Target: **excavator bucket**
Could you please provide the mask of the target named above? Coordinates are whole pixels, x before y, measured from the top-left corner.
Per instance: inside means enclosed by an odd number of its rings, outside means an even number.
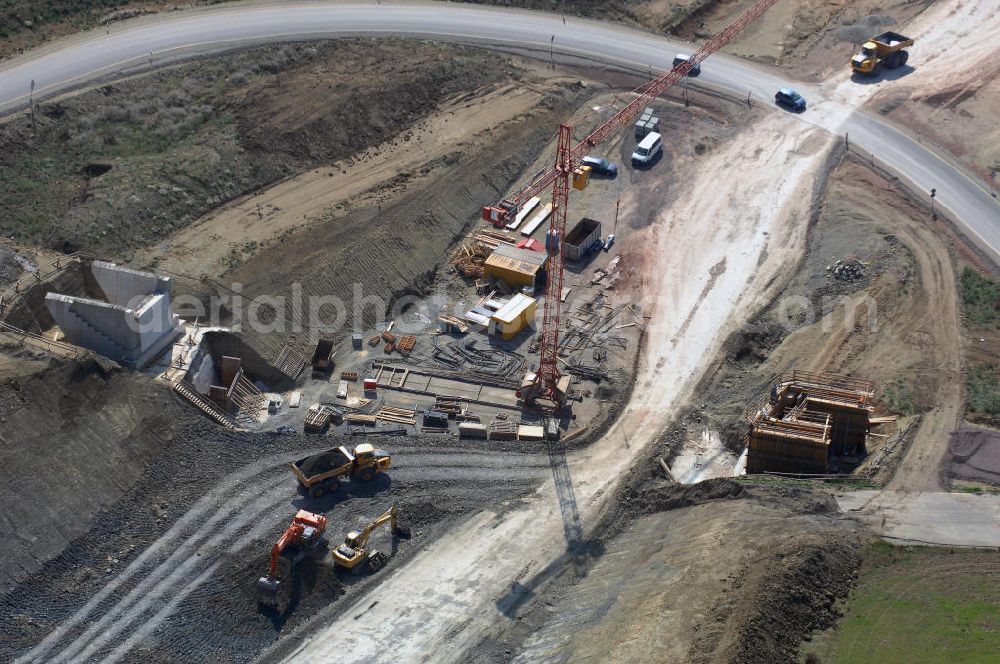
[[[401,524],[397,524],[396,528],[394,529],[393,534],[401,538],[407,539],[411,536],[411,532],[410,528],[406,526]]]
[[[280,581],[265,576],[259,578],[257,586],[259,602],[263,606],[271,608],[277,608],[279,601],[278,597],[279,595]]]

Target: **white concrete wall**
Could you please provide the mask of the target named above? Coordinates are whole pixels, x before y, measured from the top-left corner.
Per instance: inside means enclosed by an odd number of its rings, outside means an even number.
[[[135,309],[140,307],[145,297],[158,293],[170,295],[170,279],[166,277],[161,277],[152,273],[134,270],[103,261],[92,261],[91,270],[95,279],[105,295],[109,303]]]
[[[95,261],[92,269],[95,277],[110,302],[50,293],[46,297],[46,306],[69,342],[95,351],[128,367],[140,368],[150,363],[182,334],[183,329],[178,318],[172,314],[169,295],[170,287],[169,280],[152,274],[118,267],[112,264]]]

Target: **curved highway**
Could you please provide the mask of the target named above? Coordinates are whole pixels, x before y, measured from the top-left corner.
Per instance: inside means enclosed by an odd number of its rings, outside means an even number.
[[[488,46],[534,50],[547,56],[551,46],[558,54],[641,70],[663,70],[670,67],[674,52],[686,46],[651,34],[604,23],[535,12],[446,4],[350,4],[324,3],[269,5],[238,5],[160,15],[120,25],[109,32],[94,31],[38,49],[0,67],[0,114],[26,107],[32,80],[37,99],[114,76],[164,64],[197,54],[220,51],[255,42],[355,36],[416,36]],[[876,118],[833,100],[826,88],[797,85],[810,101],[810,109],[788,121],[806,121],[839,135],[849,134],[851,145],[875,157],[919,191],[937,190],[937,203],[979,247],[996,260],[1000,260],[1000,203],[992,193],[947,158]],[[767,101],[786,80],[776,72],[722,53],[710,57],[698,82]]]

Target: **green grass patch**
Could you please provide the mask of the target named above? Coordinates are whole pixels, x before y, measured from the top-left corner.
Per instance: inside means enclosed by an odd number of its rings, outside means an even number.
[[[961,291],[966,320],[971,324],[982,327],[1000,327],[1000,284],[979,274],[976,270],[966,266],[961,275]]]
[[[992,487],[986,487],[979,485],[960,482],[953,482],[951,485],[951,491],[960,493],[981,494],[987,494],[1000,495],[1000,489]]]
[[[1000,366],[992,364],[982,364],[968,368],[967,376],[968,408],[970,412],[996,416],[1000,416]]]
[[[996,552],[932,547],[897,547],[878,541],[865,547],[862,572],[857,585],[849,596],[844,616],[833,630],[822,635],[806,647],[810,660],[830,664],[860,664],[894,662],[969,664],[1000,663],[1000,574]]]

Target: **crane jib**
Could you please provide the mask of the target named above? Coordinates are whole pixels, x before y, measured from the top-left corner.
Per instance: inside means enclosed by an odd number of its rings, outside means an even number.
[[[587,152],[604,141],[608,136],[619,128],[632,122],[646,105],[686,76],[688,72],[725,45],[779,0],[760,0],[748,9],[734,22],[703,45],[685,62],[678,64],[669,71],[639,87],[635,92],[638,96],[613,116],[595,129],[582,141],[570,150],[571,170]],[[484,207],[482,218],[498,226],[506,224],[508,218],[516,213],[524,203],[545,190],[554,183],[558,175],[556,168],[549,168],[537,175],[532,181],[516,193],[493,206]]]

